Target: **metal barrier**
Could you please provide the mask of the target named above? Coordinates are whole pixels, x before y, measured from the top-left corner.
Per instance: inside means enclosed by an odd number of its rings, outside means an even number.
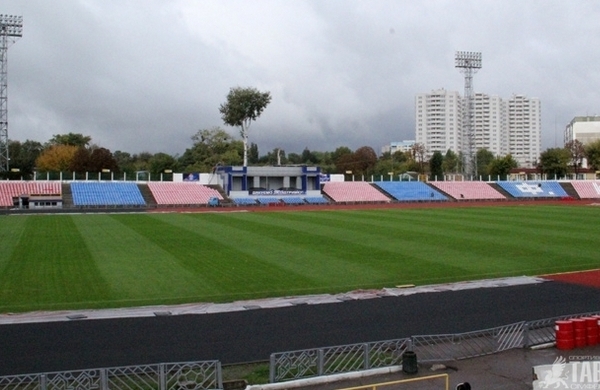
[[[312,349],[270,354],[270,382],[273,383],[297,379],[377,368],[397,365],[401,364],[403,352],[407,350],[410,344],[410,338],[400,339],[314,349]]]
[[[201,361],[199,362],[167,363],[159,364],[93,369],[21,375],[0,377],[0,390],[7,390],[17,389],[22,390],[50,390],[91,389],[106,390],[113,389],[142,390],[148,389],[167,390],[179,390],[183,389],[198,390],[223,389],[220,361]]]
[[[319,376],[393,366],[401,364],[403,353],[408,350],[415,351],[419,360],[424,362],[457,360],[492,354],[515,348],[529,347],[555,341],[554,323],[558,320],[595,315],[598,312],[593,312],[511,324],[489,329],[457,334],[427,335],[414,336],[409,338],[376,342],[276,353],[270,355],[270,382],[274,383]]]

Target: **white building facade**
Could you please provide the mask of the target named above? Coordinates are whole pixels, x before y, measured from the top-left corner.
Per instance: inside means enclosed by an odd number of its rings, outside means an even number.
[[[415,100],[416,135],[415,139],[417,143],[424,145],[427,151],[426,158],[429,159],[437,150],[444,156],[449,149],[457,153],[462,150],[462,139],[463,105],[461,96],[458,92],[439,89],[427,94],[417,94]]]
[[[570,141],[578,140],[584,144],[584,145],[597,140],[600,140],[600,116],[581,116],[579,117],[575,117],[567,126],[565,130],[564,139],[565,144]]]
[[[541,153],[541,103],[539,99],[535,98],[531,98],[521,95],[514,95],[508,102],[509,142],[509,152],[518,163],[520,167],[532,168],[536,167]]]
[[[485,148],[500,158],[510,153],[521,167],[535,167],[541,151],[541,105],[539,99],[526,97],[522,95],[515,95],[507,101],[499,97],[482,93],[476,93],[473,98],[473,139],[475,150]],[[440,89],[427,94],[417,94],[415,100],[416,142],[424,145],[427,151],[427,158],[430,158],[435,151],[439,151],[444,155],[449,149],[456,153],[462,152],[468,155],[466,140],[467,134],[463,134],[463,114],[464,100],[457,91],[448,91]]]

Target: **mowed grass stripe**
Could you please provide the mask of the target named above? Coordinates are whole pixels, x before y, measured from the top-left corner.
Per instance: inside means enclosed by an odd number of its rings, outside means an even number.
[[[257,243],[244,243],[244,239],[237,236],[234,230],[212,223],[204,218],[196,218],[189,214],[155,214],[148,217],[151,223],[143,228],[132,217],[115,216],[124,223],[131,223],[131,227],[150,239],[164,251],[169,253],[181,265],[213,287],[208,295],[211,299],[220,301],[239,297],[260,296],[271,288],[277,288],[279,279],[283,286],[287,282],[304,284],[305,280],[300,280],[286,270],[281,270],[270,264],[265,264],[258,259],[248,255],[244,250],[245,246]]]
[[[256,227],[254,219],[261,219],[265,214],[256,214],[249,220],[239,220],[239,213],[209,215],[195,214],[187,214],[187,220],[175,219],[168,215],[160,217],[180,226],[197,230],[198,222],[202,221],[202,235],[219,244],[219,250],[216,255],[233,249],[236,255],[221,257],[216,265],[219,270],[231,268],[236,274],[228,277],[239,279],[239,286],[249,292],[254,285],[255,291],[254,296],[264,296],[276,291],[280,293],[309,293],[330,291],[341,284],[340,280],[353,280],[350,284],[356,283],[350,271],[344,276],[342,272],[351,270],[346,262],[329,256],[318,247],[306,245],[306,240],[297,236],[291,237],[279,230],[276,234],[265,226]],[[362,280],[367,277],[363,271]],[[362,265],[361,270],[366,268]]]
[[[160,236],[165,235],[150,216],[142,215],[99,215],[78,216],[74,217],[77,226],[85,238],[85,244],[93,255],[99,270],[104,278],[109,281],[114,301],[131,304],[166,303],[180,300],[186,297],[200,297],[214,293],[216,288],[210,281],[182,266],[175,255],[163,249],[154,237],[149,237],[139,232],[149,230]],[[109,305],[110,301],[98,304]]]
[[[111,298],[109,285],[100,275],[95,263],[71,217],[67,216],[46,217],[42,216],[28,216],[17,222],[17,225],[24,223],[23,230],[9,260],[4,266],[0,275],[0,308],[4,312],[8,308],[33,310],[45,308],[78,307],[81,303],[85,306],[97,300],[107,300]]]
[[[0,242],[1,246],[0,255],[0,274],[3,273],[3,269],[9,261],[15,249],[19,243],[21,237],[26,228],[26,219],[16,216],[12,218],[6,218],[0,219]]]
[[[340,213],[327,213],[326,221],[322,221],[319,216],[312,214],[308,220],[301,220],[297,213],[261,213],[257,215],[238,214],[232,217],[238,220],[237,225],[248,233],[262,231],[270,237],[277,237],[281,240],[289,240],[291,249],[306,253],[310,251],[311,256],[323,260],[310,270],[322,272],[323,263],[330,264],[333,260],[336,265],[332,270],[335,274],[329,275],[331,282],[337,288],[375,287],[394,285],[403,280],[419,278],[420,268],[428,268],[428,264],[435,265],[427,259],[422,259],[419,267],[414,266],[415,257],[411,255],[403,256],[403,249],[394,237],[394,231],[387,230],[383,233],[364,228],[364,222],[347,223],[344,217],[351,213],[345,211]],[[451,264],[442,273],[438,273],[439,268],[430,268],[430,274],[426,277],[432,281],[456,272],[456,276],[463,272],[459,269],[453,270]],[[357,284],[361,279],[365,285]],[[336,216],[342,220],[336,221]]]

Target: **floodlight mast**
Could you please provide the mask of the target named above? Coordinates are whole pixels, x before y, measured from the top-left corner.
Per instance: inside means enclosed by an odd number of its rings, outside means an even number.
[[[22,36],[22,29],[23,25],[21,16],[8,15],[0,14],[0,172],[9,170],[8,129],[7,82],[7,53],[9,45],[13,43]]]
[[[474,110],[473,74],[482,67],[482,56],[481,52],[475,52],[457,51],[455,57],[455,67],[460,69],[465,78],[464,97],[463,124],[462,149],[464,161],[463,166],[463,171],[466,175],[470,173],[477,177],[476,140],[473,122]]]

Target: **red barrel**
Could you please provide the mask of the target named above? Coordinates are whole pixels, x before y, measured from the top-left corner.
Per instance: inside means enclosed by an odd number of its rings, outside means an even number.
[[[586,335],[587,345],[591,346],[593,345],[597,345],[599,340],[598,322],[598,318],[594,317],[587,317],[583,319],[585,319],[586,325]]]
[[[582,318],[576,318],[571,320],[573,322],[574,332],[575,347],[585,347],[587,344],[587,337],[586,320]]]
[[[555,322],[556,347],[560,350],[569,350],[575,348],[574,325],[572,320],[560,320]]]

